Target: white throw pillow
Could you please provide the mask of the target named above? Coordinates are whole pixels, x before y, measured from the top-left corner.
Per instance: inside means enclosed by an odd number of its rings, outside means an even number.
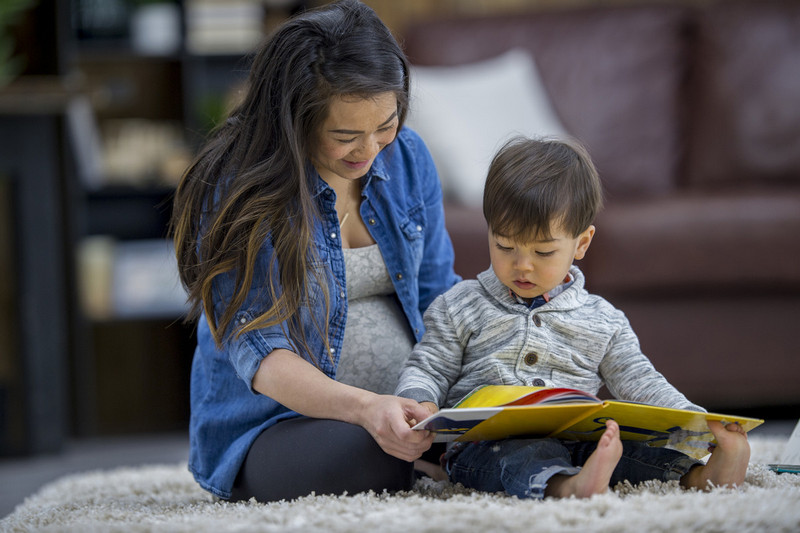
[[[412,71],[410,112],[406,123],[420,134],[430,150],[439,173],[445,196],[466,205],[480,207],[487,170],[497,150],[512,136],[523,135],[530,137],[562,137],[567,134],[552,106],[532,57],[526,51],[514,49],[492,59],[470,64],[448,67],[413,67]]]

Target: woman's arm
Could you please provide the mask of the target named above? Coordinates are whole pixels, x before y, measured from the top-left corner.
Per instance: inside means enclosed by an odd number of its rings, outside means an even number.
[[[410,430],[410,422],[423,420],[430,412],[416,401],[387,395],[380,395],[335,381],[293,352],[283,349],[276,349],[264,358],[255,374],[252,384],[254,390],[305,416],[339,420],[362,426],[367,430],[386,453],[407,461],[413,461],[429,448],[433,440],[433,434]]]

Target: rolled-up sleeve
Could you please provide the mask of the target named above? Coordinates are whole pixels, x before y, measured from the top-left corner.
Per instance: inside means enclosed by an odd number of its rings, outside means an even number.
[[[263,359],[275,349],[296,350],[281,324],[255,329],[237,336],[239,330],[268,310],[273,304],[267,279],[267,267],[272,249],[267,241],[259,252],[250,289],[243,305],[235,314],[233,320],[223,335],[222,349],[226,354],[237,376],[246,383],[251,392],[256,393],[252,388],[252,381]],[[236,273],[228,272],[215,277],[214,283],[214,299],[213,306],[217,323],[222,314],[233,299],[236,288]]]

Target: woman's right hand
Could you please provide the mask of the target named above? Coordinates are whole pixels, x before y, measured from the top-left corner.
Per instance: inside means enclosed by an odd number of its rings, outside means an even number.
[[[388,454],[406,461],[414,461],[430,448],[434,438],[434,434],[428,431],[411,430],[412,426],[430,416],[430,411],[416,401],[391,395],[375,395],[365,406],[357,422],[370,433],[382,449]]]

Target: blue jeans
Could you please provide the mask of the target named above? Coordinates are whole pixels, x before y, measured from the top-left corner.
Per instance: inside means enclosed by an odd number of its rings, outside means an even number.
[[[543,498],[548,479],[557,474],[566,475],[576,475],[596,447],[596,442],[563,441],[552,439],[512,439],[463,443],[457,443],[444,457],[445,468],[452,482],[458,482],[466,487],[488,492],[504,492],[522,498]],[[642,443],[633,441],[623,441],[623,454],[612,475],[609,487],[626,480],[634,484],[649,480],[679,480],[692,466],[702,463],[680,452],[664,448],[650,447]]]

